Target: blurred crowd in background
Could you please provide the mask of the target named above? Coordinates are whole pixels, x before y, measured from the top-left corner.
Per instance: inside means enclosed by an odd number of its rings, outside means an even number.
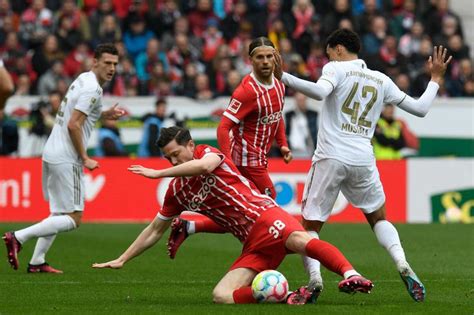
[[[42,100],[32,105],[30,113],[30,156],[39,156],[54,123],[54,116],[69,85],[81,72],[89,71],[92,63],[92,51],[98,43],[113,42],[119,50],[120,60],[114,80],[104,88],[104,94],[118,96],[156,96],[156,111],[142,118],[144,127],[143,140],[135,154],[142,156],[160,156],[153,144],[166,116],[166,96],[184,96],[204,102],[219,96],[230,96],[241,80],[252,68],[248,58],[248,45],[253,38],[263,36],[270,38],[282,55],[285,71],[302,78],[316,81],[328,60],[325,51],[325,39],[336,28],[349,28],[359,33],[364,47],[360,57],[366,60],[368,67],[388,74],[402,90],[413,96],[420,96],[431,78],[426,63],[434,45],[446,46],[453,58],[439,92],[444,97],[474,97],[474,78],[470,48],[466,43],[460,17],[450,9],[449,0],[191,0],[0,0],[0,57],[13,77],[17,95],[40,95]],[[317,142],[317,112],[308,109],[304,95],[295,95],[295,109],[286,114],[287,135],[296,156],[310,157]],[[406,126],[393,117],[393,110],[387,108],[383,113],[374,140],[375,146],[385,145],[394,150],[388,154],[400,159],[399,150],[404,147],[418,149],[416,137],[405,131]],[[96,155],[121,156],[129,154],[120,142],[120,132],[115,122],[103,121]],[[16,152],[18,147],[18,134],[14,122],[5,120],[1,112],[2,138],[0,145],[0,154],[7,155]],[[286,94],[293,96],[294,92],[288,89]]]
[[[286,71],[303,78],[317,80],[323,67],[328,61],[325,52],[325,38],[334,30],[341,27],[353,29],[360,34],[363,44],[362,56],[371,68],[385,72],[393,78],[402,89],[415,96],[420,95],[429,81],[425,63],[434,45],[442,45],[448,48],[454,59],[447,73],[441,95],[453,97],[474,95],[474,82],[471,60],[459,16],[450,10],[448,0],[216,0],[138,0],[0,0],[0,57],[14,77],[17,95],[47,95],[54,89],[63,94],[71,81],[80,73],[89,69],[92,62],[91,52],[98,43],[113,42],[119,47],[121,60],[116,77],[106,89],[106,94],[121,96],[152,95],[159,97],[175,95],[207,100],[217,96],[230,95],[243,76],[250,72],[251,66],[247,57],[248,41],[258,36],[267,36],[275,43],[284,59]]]

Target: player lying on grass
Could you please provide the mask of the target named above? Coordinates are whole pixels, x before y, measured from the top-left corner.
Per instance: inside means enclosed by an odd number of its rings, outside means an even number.
[[[163,128],[157,143],[173,166],[162,170],[149,169],[139,165],[133,165],[128,169],[133,173],[154,179],[166,177],[174,177],[169,185],[162,208],[154,219],[141,233],[125,252],[117,258],[109,262],[92,264],[94,268],[122,268],[125,263],[139,255],[159,241],[170,225],[172,219],[184,211],[198,212],[208,217],[238,238],[243,244],[243,250],[226,275],[222,278],[213,291],[213,300],[217,303],[256,303],[250,285],[255,276],[261,271],[268,269],[276,269],[287,254],[293,252],[312,257],[317,259],[330,270],[344,277],[339,284],[340,291],[350,293],[360,292],[369,293],[373,286],[372,282],[362,277],[352,266],[337,248],[326,242],[311,237],[296,219],[282,209],[269,197],[260,193],[239,172],[233,162],[216,149],[206,145],[195,145],[188,130],[178,127]],[[316,291],[310,291],[305,286],[288,295],[287,304],[304,304],[317,298]]]

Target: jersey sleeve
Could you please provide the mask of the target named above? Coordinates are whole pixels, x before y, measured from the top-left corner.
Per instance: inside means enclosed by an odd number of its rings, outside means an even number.
[[[254,107],[251,102],[250,102],[252,98],[248,91],[244,91],[243,85],[240,85],[233,94],[230,100],[229,104],[227,108],[224,112],[224,116],[225,116],[231,120],[236,124],[240,123],[244,118],[254,110]]]
[[[99,100],[101,96],[100,91],[98,87],[91,86],[87,86],[81,91],[77,102],[75,106],[75,109],[80,111],[87,115],[91,115],[90,114]]]
[[[180,206],[176,197],[176,180],[172,180],[169,185],[164,199],[164,203],[161,210],[159,211],[157,215],[160,219],[168,221],[172,219],[177,216],[184,210],[181,205]]]
[[[215,148],[210,146],[204,145],[199,145],[196,149],[194,155],[195,158],[198,159],[204,158],[206,156],[210,154],[216,154],[220,157],[221,161],[222,164],[223,160],[224,162],[225,156],[222,152]]]
[[[322,74],[318,81],[321,80],[328,81],[332,86],[333,91],[335,88],[341,80],[341,74],[337,69],[334,63],[335,62],[329,62],[324,66],[322,70]]]
[[[389,104],[398,105],[403,102],[407,95],[402,91],[399,88],[390,78],[386,77],[385,81],[387,82],[384,88],[385,89],[384,94],[384,103]]]

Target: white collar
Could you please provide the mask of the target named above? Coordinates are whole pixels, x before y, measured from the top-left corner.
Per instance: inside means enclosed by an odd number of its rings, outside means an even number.
[[[253,72],[251,72],[250,75],[258,85],[266,89],[269,89],[273,88],[275,84],[274,83],[275,79],[272,73],[272,83],[270,84],[265,84],[261,82],[258,80]]]

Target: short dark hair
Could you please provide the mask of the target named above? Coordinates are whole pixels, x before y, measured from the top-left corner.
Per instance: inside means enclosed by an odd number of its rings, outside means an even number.
[[[250,43],[248,52],[249,56],[252,56],[254,50],[259,47],[262,46],[270,46],[274,48],[276,48],[275,47],[272,41],[266,37],[259,37],[255,39]]]
[[[95,48],[94,53],[94,58],[97,59],[101,59],[99,58],[103,55],[101,54],[107,53],[118,56],[118,54],[119,54],[117,49],[113,43],[103,43],[105,44],[100,44]]]
[[[162,98],[158,98],[155,103],[155,107],[162,106],[160,105],[165,105],[167,104],[166,99]]]
[[[361,44],[359,36],[354,32],[350,30],[346,29],[339,29],[330,34],[327,40],[327,44],[330,48],[334,48],[338,45],[342,45],[350,52],[355,54],[359,53],[361,48]]]
[[[161,149],[175,139],[178,145],[186,145],[192,138],[189,130],[182,127],[173,126],[166,128],[161,128],[159,137],[156,143],[157,146]]]

